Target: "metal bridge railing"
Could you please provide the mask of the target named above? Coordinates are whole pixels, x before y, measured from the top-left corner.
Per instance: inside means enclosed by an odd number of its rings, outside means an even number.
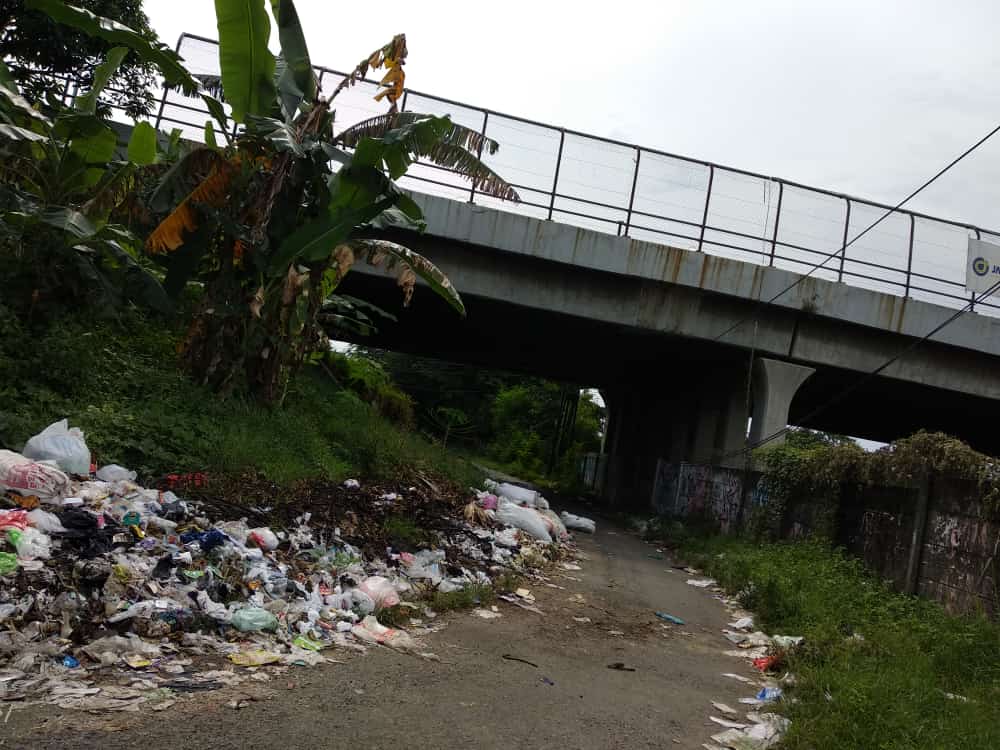
[[[969,236],[1000,243],[1000,233],[901,209],[840,254],[841,249],[891,206],[790,181],[530,120],[410,89],[401,102],[403,110],[450,115],[452,119],[499,142],[499,153],[481,157],[521,193],[520,204],[505,203],[481,194],[451,170],[417,162],[400,182],[406,188],[549,220],[799,272],[807,272],[831,254],[838,255],[812,274],[819,278],[957,308],[971,302],[965,290],[966,247]],[[179,127],[187,138],[200,140],[209,114],[201,99],[164,89],[160,93],[156,127]],[[371,99],[378,85],[366,79],[341,93],[335,102],[336,122],[347,126],[385,111]],[[194,74],[218,75],[217,41],[184,33],[176,48]],[[326,67],[315,68],[322,88],[332,90],[346,74]],[[1000,317],[1000,302],[976,302],[975,311]]]

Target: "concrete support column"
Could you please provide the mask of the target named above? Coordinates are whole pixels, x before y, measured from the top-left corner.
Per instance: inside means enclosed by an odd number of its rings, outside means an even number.
[[[699,463],[712,463],[717,454],[716,443],[716,438],[723,408],[722,399],[711,383],[698,401],[694,439],[689,460]]]
[[[728,468],[744,468],[745,460],[743,456],[737,452],[742,450],[745,446],[747,434],[747,423],[750,416],[748,412],[746,387],[743,382],[738,382],[727,395],[725,406],[722,417],[719,422],[716,443],[717,450],[715,463]]]
[[[754,396],[753,417],[750,438],[752,445],[784,428],[787,424],[791,403],[798,389],[807,378],[814,373],[816,369],[766,358],[758,358],[754,364],[753,392]],[[768,444],[778,444],[784,440],[783,436],[774,440]]]

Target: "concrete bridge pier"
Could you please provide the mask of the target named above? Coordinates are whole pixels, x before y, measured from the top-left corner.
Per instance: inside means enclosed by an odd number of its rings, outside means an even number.
[[[700,373],[671,374],[660,378],[646,376],[603,389],[609,413],[608,435],[606,440],[607,470],[604,492],[605,500],[614,508],[643,510],[648,507],[655,479],[657,462],[662,459],[672,462],[712,463],[739,466],[739,456],[731,456],[744,447],[748,416],[746,400],[746,368],[725,364]]]
[[[800,386],[813,373],[814,369],[767,358],[755,360],[749,405],[745,367],[728,362],[706,367],[700,372],[666,375],[661,378],[646,376],[603,389],[609,412],[608,434],[606,439],[607,465],[604,498],[612,508],[646,510],[650,507],[658,462],[708,464],[742,469],[746,464],[747,426],[751,412],[753,417],[750,441],[755,442],[776,432],[786,426],[792,401]],[[779,444],[783,437],[769,444]]]
[[[775,434],[787,426],[791,404],[800,386],[816,371],[812,368],[761,357],[754,362],[753,393],[753,415],[749,441],[754,444]],[[770,441],[767,445],[777,445],[783,442],[786,436],[782,435]]]

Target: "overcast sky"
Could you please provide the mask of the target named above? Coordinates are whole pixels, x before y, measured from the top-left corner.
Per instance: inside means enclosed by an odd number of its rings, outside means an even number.
[[[343,70],[402,30],[408,35],[408,84],[413,88],[559,125],[894,203],[1000,121],[1000,49],[996,42],[1000,4],[986,0],[919,1],[711,0],[622,1],[599,5],[513,0],[503,3],[385,1],[369,6],[320,0],[301,0],[296,4],[303,19],[314,62]],[[1000,135],[913,204],[916,209],[989,227],[1000,227]],[[162,39],[173,44],[181,30],[217,37],[212,2],[146,0],[145,8]]]

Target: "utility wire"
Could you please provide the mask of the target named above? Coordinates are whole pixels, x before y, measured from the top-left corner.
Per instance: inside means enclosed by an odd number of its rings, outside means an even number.
[[[840,402],[918,347],[973,308],[976,303],[1000,290],[1000,280],[991,287],[972,299],[925,335],[909,344],[872,371],[867,373],[833,397],[811,411],[799,421],[804,424]],[[742,455],[773,441],[787,434],[793,428],[786,426],[757,442],[742,449],[725,454],[720,459]]]
[[[802,282],[816,271],[824,267],[830,260],[843,255],[846,259],[846,249],[852,245],[938,179],[1000,131],[999,124],[894,206],[888,210],[875,221],[838,250],[826,256],[824,260],[812,266],[808,272],[801,276],[770,298],[765,304],[772,303]],[[752,318],[756,318],[756,311],[754,315],[739,320],[713,339],[713,341],[718,341]],[[758,299],[757,312],[761,303]]]

